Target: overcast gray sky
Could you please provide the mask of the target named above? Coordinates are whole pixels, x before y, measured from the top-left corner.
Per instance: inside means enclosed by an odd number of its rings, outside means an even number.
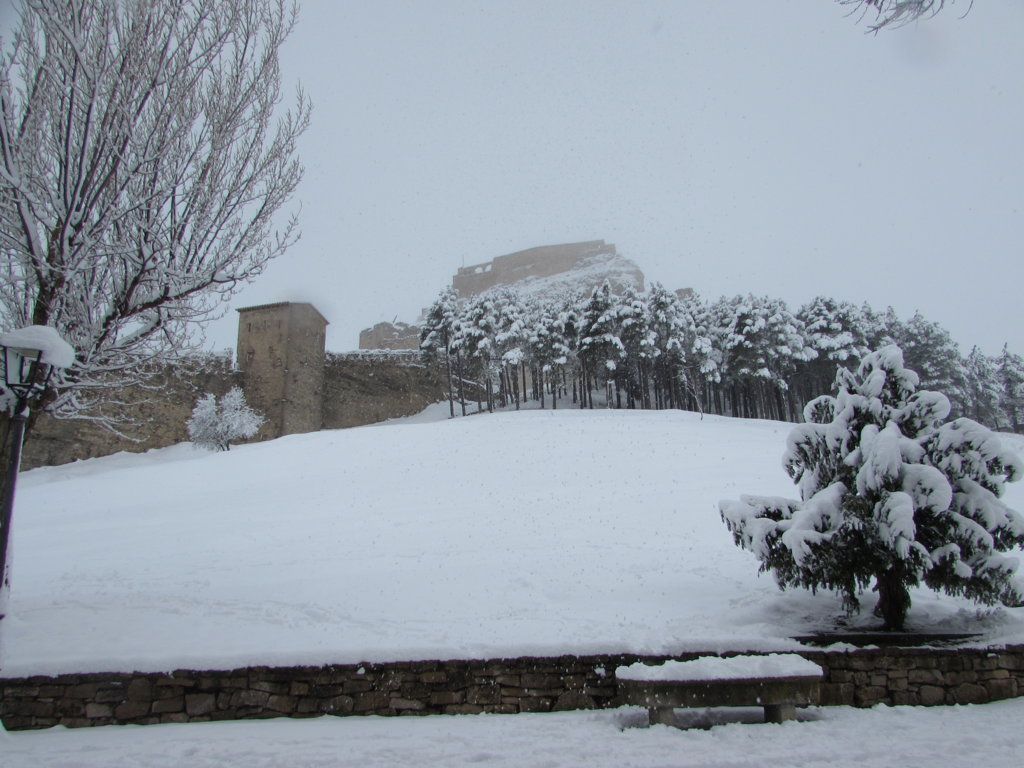
[[[673,287],[691,286],[706,297],[751,292],[783,297],[794,309],[817,293],[894,308],[904,317],[918,310],[948,327],[965,352],[975,343],[994,353],[1006,342],[1024,354],[1024,150],[1024,2],[999,0],[954,5],[932,20],[872,36],[830,0],[706,2],[416,2],[307,0],[283,60],[286,81],[303,84],[314,104],[313,124],[300,146],[307,172],[298,193],[303,233],[301,242],[231,303],[231,308],[286,299],[312,301],[330,321],[328,349],[354,349],[359,329],[384,319],[414,320],[460,266],[539,244],[603,238],[639,264],[648,278]],[[234,346],[236,318],[234,311],[208,329],[212,347]]]

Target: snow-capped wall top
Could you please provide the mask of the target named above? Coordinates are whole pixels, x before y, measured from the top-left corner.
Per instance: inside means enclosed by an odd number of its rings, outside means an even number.
[[[54,328],[47,326],[34,325],[10,331],[0,335],[0,345],[15,349],[27,356],[35,357],[35,351],[42,350],[41,361],[52,366],[62,368],[70,367],[74,363],[75,353],[73,347],[64,340]]]

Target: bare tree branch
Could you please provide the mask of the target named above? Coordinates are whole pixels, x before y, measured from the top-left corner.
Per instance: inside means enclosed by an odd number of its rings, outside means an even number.
[[[33,323],[53,326],[77,349],[77,361],[44,397],[44,403],[55,415],[103,421],[104,390],[146,382],[158,365],[192,351],[198,344],[197,324],[223,313],[226,299],[299,238],[295,215],[275,223],[303,175],[296,144],[309,122],[310,102],[300,90],[291,109],[283,109],[279,51],[297,21],[293,0],[20,0],[19,24],[0,58],[0,330]]]
[[[850,13],[858,16],[858,22],[870,17],[869,31],[874,32],[887,28],[897,28],[919,19],[932,17],[941,11],[947,4],[947,0],[837,0],[840,4],[851,8]],[[968,4],[968,12],[973,4],[972,0]],[[957,0],[949,0],[951,6]]]

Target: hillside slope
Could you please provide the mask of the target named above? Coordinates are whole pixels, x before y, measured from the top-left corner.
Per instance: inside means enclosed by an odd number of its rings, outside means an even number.
[[[794,495],[779,460],[790,425],[670,412],[584,411],[522,412],[427,423],[400,423],[295,436],[212,455],[181,445],[143,455],[121,455],[23,474],[15,519],[12,615],[4,623],[4,676],[69,671],[226,667],[256,663],[311,663],[613,651],[790,647],[790,635],[831,627],[843,616],[836,596],[780,591],[749,554],[736,549],[717,512],[716,501],[746,493]],[[981,624],[990,639],[1024,641],[1024,609],[980,611],[970,603],[917,592],[908,628],[949,630]],[[1023,482],[1008,492],[1010,506],[1024,508]],[[869,594],[859,624],[872,624]]]

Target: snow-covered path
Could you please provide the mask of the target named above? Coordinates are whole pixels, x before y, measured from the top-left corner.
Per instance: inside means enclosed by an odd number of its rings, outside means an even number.
[[[1020,733],[1015,725],[1024,717],[1024,698],[978,706],[922,708],[880,706],[874,709],[828,708],[807,710],[802,716],[813,719],[776,725],[734,722],[740,717],[757,718],[760,710],[722,716],[732,723],[703,730],[680,731],[663,726],[637,727],[647,714],[637,709],[535,715],[404,718],[361,717],[147,726],[116,726],[88,729],[12,733],[0,746],[3,768],[106,768],[117,765],[153,768],[335,768],[349,766],[386,768],[477,765],[539,768],[701,766],[705,768],[763,767],[880,768],[917,766],[1019,768],[1021,761]]]
[[[69,671],[161,670],[285,664],[626,651],[654,653],[729,648],[791,649],[790,636],[830,626],[842,615],[839,600],[828,593],[780,592],[751,556],[735,547],[717,512],[717,500],[747,493],[793,495],[795,490],[779,464],[788,424],[667,412],[558,410],[489,415],[432,423],[405,423],[293,436],[220,453],[204,453],[185,444],[139,456],[127,454],[25,473],[20,483],[15,519],[12,615],[4,620],[2,676]],[[911,629],[983,629],[991,640],[1024,641],[1024,609],[979,610],[969,602],[917,592],[909,621]],[[1024,482],[1008,492],[1010,506],[1024,508]]]

